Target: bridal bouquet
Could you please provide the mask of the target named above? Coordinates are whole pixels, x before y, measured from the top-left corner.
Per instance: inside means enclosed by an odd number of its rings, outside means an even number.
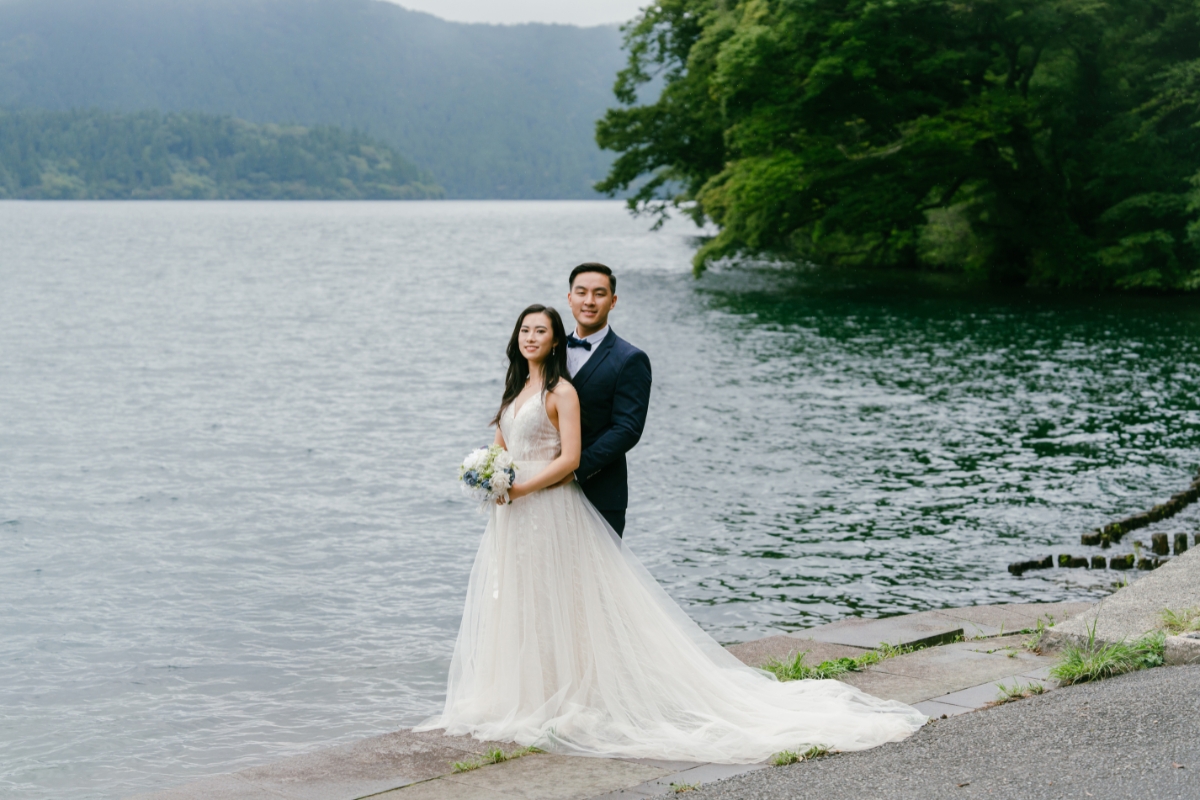
[[[475,450],[466,457],[459,469],[459,476],[464,493],[485,505],[498,499],[507,500],[509,491],[515,481],[516,469],[511,455],[504,448],[494,444],[488,447]]]

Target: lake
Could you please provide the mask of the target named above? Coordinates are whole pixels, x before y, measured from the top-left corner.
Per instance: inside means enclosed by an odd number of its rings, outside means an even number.
[[[647,432],[631,457],[632,502],[626,540],[679,603],[721,642],[734,642],[840,619],[985,603],[1089,599],[1111,591],[1113,572],[1060,569],[1008,576],[1008,562],[1082,549],[1078,535],[1183,490],[1200,465],[1200,305],[1192,298],[1058,296],[963,284],[947,278],[787,269],[766,263],[690,275],[697,228],[676,220],[655,233],[616,202],[215,203],[34,203],[0,202],[0,719],[0,796],[104,798],[158,788],[409,725],[438,709],[468,572],[485,520],[457,490],[455,467],[468,450],[485,442],[502,386],[504,346],[519,309],[534,301],[565,307],[566,275],[578,261],[602,260],[620,276],[612,327],[651,355],[655,380]],[[1200,513],[1195,506],[1158,529],[1196,531]]]

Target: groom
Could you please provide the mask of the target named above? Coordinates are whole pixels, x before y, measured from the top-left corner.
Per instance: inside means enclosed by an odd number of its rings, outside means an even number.
[[[645,424],[651,387],[651,366],[646,354],[619,337],[608,325],[608,315],[617,302],[616,279],[609,267],[598,263],[583,263],[570,273],[568,301],[576,323],[575,331],[567,336],[567,364],[581,407],[582,453],[575,477],[588,498],[619,535],[623,534],[628,503],[628,475],[625,454],[638,443]]]

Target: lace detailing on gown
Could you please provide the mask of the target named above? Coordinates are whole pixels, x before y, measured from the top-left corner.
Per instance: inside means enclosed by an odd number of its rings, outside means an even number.
[[[550,421],[545,409],[543,392],[530,398],[517,409],[513,403],[506,409],[500,421],[500,427],[508,450],[515,460],[549,462],[561,455],[561,440],[557,430]],[[518,482],[532,478],[532,473],[518,478]]]
[[[777,682],[772,676],[745,666],[704,632],[669,598],[574,484],[530,494],[507,506],[493,508],[471,573],[463,617],[452,659],[443,713],[424,722],[418,729],[445,728],[448,734],[471,734],[481,739],[516,742],[562,753],[729,763],[757,763],[780,751],[820,745],[843,751],[863,749],[907,737],[924,723],[925,716],[909,706],[873,697],[837,681]],[[530,479],[562,450],[539,394],[517,409],[507,408],[499,423],[507,446],[519,465],[518,482]]]

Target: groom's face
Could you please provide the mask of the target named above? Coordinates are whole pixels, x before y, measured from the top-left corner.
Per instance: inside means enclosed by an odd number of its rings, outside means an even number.
[[[568,296],[568,301],[573,315],[577,323],[578,332],[586,336],[602,329],[607,325],[609,313],[616,304],[617,297],[611,290],[608,276],[594,272],[584,272],[576,276]]]

